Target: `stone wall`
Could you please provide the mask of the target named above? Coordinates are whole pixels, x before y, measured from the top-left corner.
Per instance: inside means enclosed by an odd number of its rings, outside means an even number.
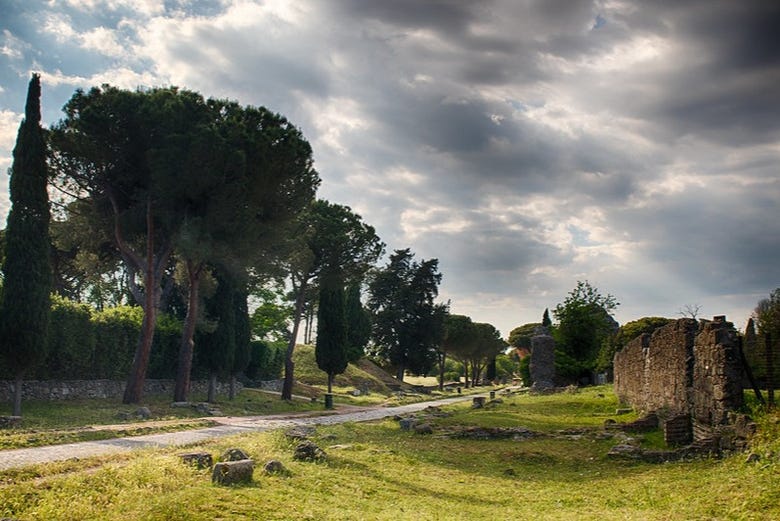
[[[696,322],[692,319],[681,319],[656,330],[652,335],[644,335],[632,341],[616,354],[614,359],[615,391],[621,401],[642,412],[656,412],[663,419],[689,414],[695,428],[702,432],[728,422],[728,412],[739,408],[743,402],[741,379],[742,369],[736,343],[737,335],[732,325],[722,317],[716,317],[711,321]]]
[[[23,381],[23,400],[54,400],[92,398],[119,398],[123,396],[126,382],[113,380],[71,380],[67,381]],[[174,380],[154,380],[146,379],[144,387],[144,394],[172,394],[175,384]],[[10,381],[0,381],[0,401],[11,401],[13,394],[14,383]],[[208,390],[208,381],[191,381],[191,392],[204,393]],[[216,391],[220,394],[228,394],[228,383],[218,382]],[[235,386],[237,391],[243,387],[238,381]]]

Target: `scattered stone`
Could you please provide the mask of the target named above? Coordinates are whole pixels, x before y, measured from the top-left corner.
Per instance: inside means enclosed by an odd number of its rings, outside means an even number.
[[[431,434],[433,433],[433,429],[431,425],[427,423],[421,423],[423,424],[418,424],[414,426],[414,430],[416,434]]]
[[[132,413],[127,412],[123,411],[120,411],[115,415],[116,419],[120,420],[121,421],[127,421],[131,419],[132,417]]]
[[[495,398],[487,402],[486,406],[490,407],[499,405],[504,403],[503,399],[499,398]]]
[[[22,426],[22,416],[0,416],[0,429],[11,429]]]
[[[462,427],[448,433],[448,437],[455,438],[476,439],[480,440],[497,439],[511,439],[515,440],[526,439],[539,436],[539,434],[524,427],[512,427],[508,428],[494,427]]]
[[[355,446],[352,444],[335,444],[337,445],[332,445],[327,448],[330,450],[332,449],[337,450],[347,450],[352,448]]]
[[[355,390],[350,391],[350,394],[355,397],[361,396],[362,392],[358,389],[353,389]]]
[[[761,460],[761,456],[755,453],[750,453],[746,458],[745,463],[755,463]]]
[[[223,453],[220,458],[220,461],[226,462],[227,461],[238,461],[250,459],[249,455],[245,453],[242,449],[238,448],[230,448]]]
[[[211,468],[213,464],[213,458],[211,454],[206,452],[194,452],[190,453],[180,454],[180,457],[183,463],[195,466],[199,469]]]
[[[503,471],[503,473],[504,475],[509,476],[514,476],[516,475],[516,471],[512,468],[508,468]]]
[[[307,440],[316,433],[316,428],[311,426],[307,426],[299,425],[287,430],[284,435],[289,439],[297,441],[302,440]]]
[[[412,418],[402,418],[399,420],[399,424],[402,431],[409,431],[415,426],[417,422],[416,419]]]
[[[137,418],[145,420],[150,418],[152,415],[151,410],[147,407],[143,406],[136,409],[135,413],[134,413]]]
[[[192,406],[193,405],[189,402],[183,401],[185,402],[175,402],[171,403],[171,407],[174,408],[188,408]]]
[[[212,474],[212,482],[221,485],[230,485],[244,483],[251,483],[253,478],[254,462],[249,459],[235,461],[226,461],[215,464]]]
[[[476,409],[479,408],[483,408],[485,404],[485,400],[486,400],[484,396],[478,396],[473,398],[472,403],[472,408]]]
[[[304,440],[296,446],[293,456],[293,459],[300,461],[322,461],[328,458],[325,452],[315,444],[309,440]]]
[[[337,439],[338,437],[334,434],[325,434],[327,435],[323,435],[321,438],[322,441],[333,441]]]
[[[659,426],[659,417],[653,412],[652,412],[633,422],[621,424],[620,428],[624,431],[631,432],[648,432],[657,429]]]
[[[270,460],[266,462],[263,468],[264,473],[268,475],[284,475],[288,473],[288,471],[284,465],[280,461],[276,460]]]

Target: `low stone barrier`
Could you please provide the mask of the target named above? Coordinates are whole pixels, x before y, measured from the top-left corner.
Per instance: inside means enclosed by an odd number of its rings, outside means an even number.
[[[95,398],[118,398],[123,396],[126,382],[114,380],[63,380],[40,381],[32,380],[23,382],[22,389],[22,396],[24,400],[44,400],[48,401],[57,400]],[[144,386],[144,394],[172,394],[175,384],[174,380],[160,380],[146,379]],[[0,401],[10,401],[14,394],[14,381],[0,381]],[[191,381],[191,392],[202,393],[208,390],[208,381]],[[217,382],[217,394],[227,394],[229,389],[228,383]],[[236,387],[237,393],[243,386],[237,382]]]

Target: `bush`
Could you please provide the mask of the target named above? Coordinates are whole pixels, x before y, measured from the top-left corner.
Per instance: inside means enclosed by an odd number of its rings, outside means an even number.
[[[92,324],[93,312],[90,306],[74,302],[54,294],[51,299],[51,311],[47,345],[47,354],[45,363],[36,368],[35,377],[39,379],[86,379],[91,377],[94,353],[96,345],[94,331]]]
[[[136,306],[118,306],[97,312],[94,321],[96,344],[93,372],[93,378],[102,378],[120,380],[126,378],[129,373],[140,331],[143,314],[143,310]]]
[[[251,341],[250,347],[251,351],[250,362],[245,370],[245,374],[249,380],[255,381],[272,380],[280,378],[284,362],[284,358],[286,346],[286,342],[272,342],[260,340]]]
[[[147,377],[154,379],[174,379],[177,367],[178,352],[181,340],[183,325],[181,321],[175,317],[167,314],[158,314]],[[192,379],[205,378],[205,372],[200,365],[193,363],[192,374]],[[136,343],[140,332],[140,328],[136,333]],[[134,342],[132,350],[136,348]]]

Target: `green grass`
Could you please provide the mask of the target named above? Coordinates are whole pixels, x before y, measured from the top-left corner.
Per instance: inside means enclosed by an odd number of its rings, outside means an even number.
[[[255,469],[255,482],[248,486],[218,487],[211,484],[209,472],[182,465],[176,455],[184,450],[169,449],[47,465],[0,473],[0,516],[29,520],[111,519],[158,520],[268,519],[365,520],[537,519],[718,520],[767,520],[780,518],[780,441],[780,417],[775,413],[762,417],[753,449],[763,456],[759,463],[746,463],[744,453],[721,460],[705,459],[682,463],[653,464],[610,460],[605,455],[613,443],[590,435],[577,438],[548,437],[525,440],[452,440],[436,433],[451,425],[522,426],[545,432],[587,427],[596,430],[618,405],[609,388],[598,388],[575,394],[509,397],[494,407],[474,411],[467,405],[444,408],[452,415],[434,421],[434,435],[420,435],[401,430],[395,421],[320,427],[314,439],[329,455],[325,463],[305,463],[292,460],[293,445],[279,432],[225,438],[196,447],[217,455],[230,446],[242,447],[261,465],[269,459],[280,459],[290,471],[288,476],[265,476],[260,468]]]
[[[148,407],[152,414],[150,420],[138,420],[133,414],[141,405],[125,405],[118,399],[103,399],[46,401],[28,401],[24,403],[22,428],[0,430],[0,449],[24,448],[46,445],[100,440],[128,436],[133,436],[205,427],[215,424],[206,418],[199,420],[204,414],[191,407],[171,407],[170,395],[146,396],[142,405]],[[247,416],[323,411],[323,404],[304,401],[282,401],[278,396],[254,389],[243,389],[233,401],[221,397],[214,405],[227,416]],[[205,400],[205,396],[195,394],[191,396],[193,403]],[[130,419],[119,419],[119,413],[130,414]]]

